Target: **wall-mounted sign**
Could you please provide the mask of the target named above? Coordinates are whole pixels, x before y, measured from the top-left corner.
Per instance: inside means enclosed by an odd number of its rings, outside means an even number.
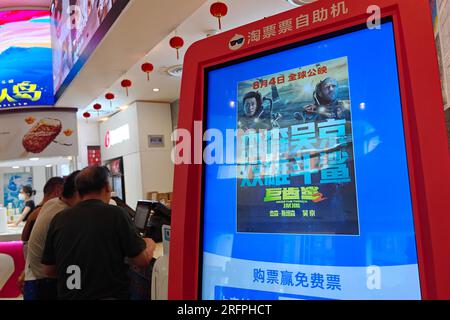
[[[0,117],[0,160],[9,160],[34,157],[73,156],[78,154],[77,139],[77,130],[76,109],[64,109],[47,108],[28,112],[28,110],[16,110],[13,112],[4,111]]]
[[[100,146],[89,146],[87,147],[88,155],[88,166],[100,166],[102,162],[101,159],[101,150]]]
[[[148,147],[151,148],[160,148],[165,146],[164,139],[164,135],[149,135],[148,138]]]
[[[108,130],[106,133],[104,143],[105,147],[108,148],[121,143],[130,139],[130,134],[129,125],[127,124],[125,125],[120,127],[114,130]]]
[[[50,23],[48,11],[20,10],[16,11],[0,11],[0,108],[10,108],[37,105],[53,105],[54,101],[52,72],[52,54],[50,32]]]

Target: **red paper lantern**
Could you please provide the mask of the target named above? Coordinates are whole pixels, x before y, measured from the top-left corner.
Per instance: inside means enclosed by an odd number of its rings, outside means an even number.
[[[99,109],[100,111],[102,107],[101,104],[98,103],[93,106],[94,110],[96,110],[98,114],[99,117]]]
[[[116,96],[112,93],[106,93],[105,96],[106,99],[109,100],[110,104],[110,108],[112,109],[112,101],[115,97]]]
[[[179,58],[179,49],[183,47],[184,43],[184,41],[181,37],[177,36],[176,36],[170,39],[170,46],[175,49],[177,50],[177,61]]]
[[[126,79],[122,80],[121,85],[121,86],[125,88],[126,90],[127,98],[128,96],[128,87],[129,89],[132,85],[132,84],[131,80]]]
[[[213,3],[210,8],[210,12],[214,17],[218,18],[219,24],[219,30],[221,30],[221,18],[227,15],[228,11],[228,8],[226,4],[218,1],[218,2]]]
[[[147,79],[149,82],[150,78],[150,74],[154,69],[154,68],[153,64],[149,63],[145,63],[143,64],[142,64],[141,68],[143,72],[147,73]]]
[[[86,120],[87,122],[88,120],[91,116],[92,115],[88,112],[84,112],[83,115],[83,116]]]

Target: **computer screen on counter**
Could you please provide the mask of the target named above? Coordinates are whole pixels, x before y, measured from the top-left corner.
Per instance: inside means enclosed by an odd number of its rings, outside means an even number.
[[[150,206],[146,203],[142,202],[138,202],[134,219],[134,223],[136,227],[139,231],[144,232],[145,229],[150,215]]]
[[[236,152],[236,166],[212,162],[204,167],[203,223],[201,273],[201,298],[209,299],[421,299],[421,293],[405,139],[393,22],[385,21],[378,30],[369,30],[364,26],[294,47],[285,48],[208,69],[206,73],[206,129],[220,130],[225,138],[228,128],[242,132],[235,138],[236,148],[243,147],[244,152]],[[275,133],[279,139],[277,158],[247,160],[249,141],[272,141],[265,132]],[[385,285],[380,286],[381,274]]]

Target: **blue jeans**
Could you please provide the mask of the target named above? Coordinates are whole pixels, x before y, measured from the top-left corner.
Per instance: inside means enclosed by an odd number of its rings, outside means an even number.
[[[24,283],[23,292],[24,300],[37,300],[37,296],[36,281],[25,281]]]
[[[25,281],[24,284],[24,300],[57,300],[57,279],[37,279],[39,280]]]

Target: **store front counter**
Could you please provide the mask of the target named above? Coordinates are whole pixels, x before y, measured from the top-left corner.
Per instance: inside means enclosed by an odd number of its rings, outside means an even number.
[[[25,263],[23,252],[23,245],[22,241],[9,241],[7,242],[0,242],[0,299],[14,299],[20,297],[21,293],[17,283],[20,275],[24,269]],[[12,233],[6,236],[2,235],[2,239],[7,238],[11,239],[15,236],[13,231]],[[20,239],[20,232],[19,237]]]
[[[25,263],[23,251],[23,243],[21,240],[22,231],[24,227],[24,223],[22,223],[17,227],[8,226],[5,232],[0,232],[0,299],[14,299],[20,297],[21,293],[17,283],[19,276],[24,269]]]
[[[7,231],[2,233],[0,231],[0,242],[19,241],[21,241],[21,236],[24,226],[24,224],[22,224],[17,227],[8,226]]]

